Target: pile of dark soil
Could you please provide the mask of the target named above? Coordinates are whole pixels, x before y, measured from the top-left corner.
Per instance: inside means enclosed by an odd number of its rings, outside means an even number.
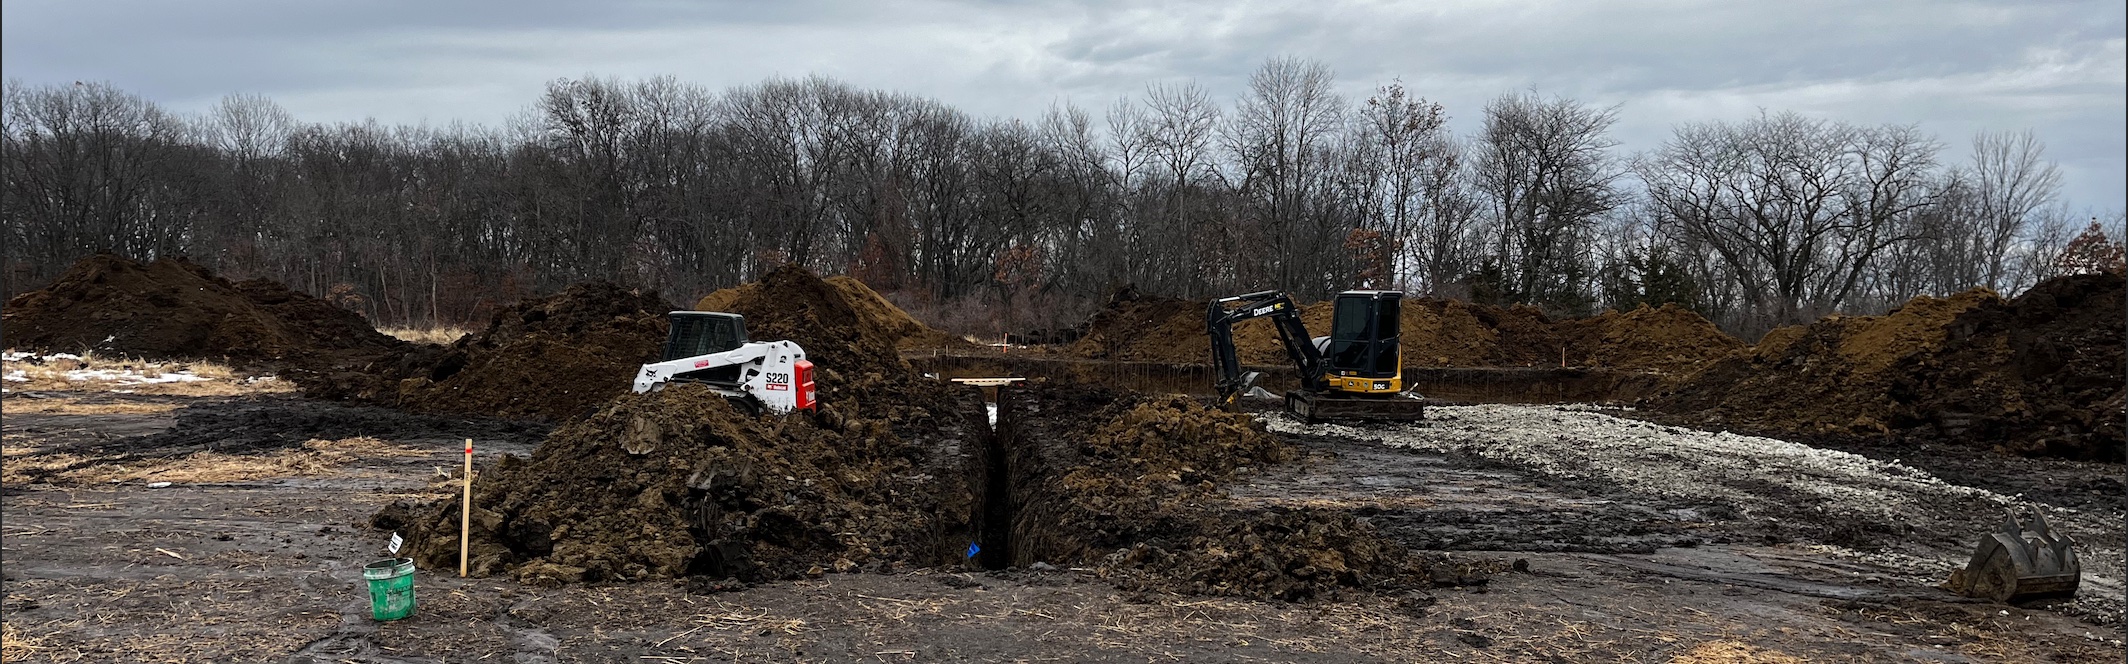
[[[1185,363],[1204,363],[1209,361],[1210,343],[1205,328],[1206,303],[1144,294],[1131,285],[1125,285],[1110,292],[1106,303],[1086,323],[1084,332],[1068,349],[1069,354],[1096,359]],[[1245,356],[1244,363],[1257,363],[1254,359]]]
[[[1214,410],[1183,397],[1141,397],[1092,388],[1043,384],[1007,392],[998,444],[1011,482],[985,493],[983,531],[990,542],[1009,541],[1010,549],[985,564],[1024,566],[1038,561],[1090,565],[1123,587],[1302,601],[1354,589],[1385,591],[1424,587],[1433,582],[1436,565],[1381,537],[1349,513],[1335,511],[1241,509],[1219,498],[1216,487],[1237,475],[1291,460],[1295,451],[1245,415]],[[1010,507],[997,509],[999,495],[1006,496]],[[1009,530],[996,522],[1006,516]]]
[[[418,412],[449,413],[557,422],[587,414],[628,390],[640,365],[658,358],[672,308],[654,292],[631,291],[604,281],[576,284],[552,295],[525,300],[496,312],[487,326],[434,353],[406,358],[396,366],[348,377],[333,390],[312,390],[318,396],[341,396],[330,391],[387,403]]]
[[[1755,346],[1716,363],[1684,385],[1653,400],[1653,406],[1671,415],[1702,423],[1770,434],[1848,438],[1878,444],[1897,444],[1903,439],[1930,439],[2027,455],[2118,461],[2123,458],[2123,385],[2128,375],[2123,359],[2124,286],[2120,274],[2095,274],[2059,278],[2038,285],[2009,302],[1982,288],[1944,298],[1921,297],[1884,316],[1831,316],[1806,326],[1776,328]]]
[[[919,444],[897,436],[885,421],[848,417],[837,429],[816,417],[749,418],[702,386],[681,384],[653,394],[621,396],[596,414],[562,426],[527,459],[508,457],[475,480],[471,564],[474,575],[508,574],[527,582],[621,581],[696,575],[753,581],[799,577],[824,571],[877,570],[951,563],[965,544],[967,505],[958,462],[941,453],[958,447]],[[456,499],[426,506],[396,504],[378,515],[373,525],[411,531],[412,555],[430,567],[456,565],[459,509]],[[982,421],[942,413],[924,426],[956,444]]]
[[[1643,306],[1627,312],[1609,311],[1594,317],[1558,321],[1554,328],[1568,354],[1567,363],[1578,366],[1642,369],[1682,377],[1747,346],[1744,342],[1723,332],[1698,314],[1673,304],[1666,304],[1658,308]]]
[[[1712,424],[1754,431],[1814,435],[1860,434],[1879,435],[1890,432],[1886,420],[1892,405],[1888,394],[1894,365],[1907,356],[1929,352],[1943,342],[1950,322],[1969,309],[2001,301],[1992,291],[1977,289],[1942,298],[1920,296],[1884,316],[1830,316],[1806,326],[1782,327],[1767,333],[1756,346],[1718,361],[1673,392],[1656,398],[1655,405],[1665,411],[1695,413]]]
[[[316,373],[368,365],[377,359],[405,352],[411,345],[378,332],[357,314],[267,280],[233,283],[183,259],[159,259],[146,264],[103,252],[78,261],[49,286],[13,297],[0,315],[9,347],[46,352],[94,352],[157,360],[195,359],[220,361],[242,369]]]
[[[866,334],[891,338],[897,347],[903,349],[967,349],[975,346],[966,340],[926,326],[857,279],[845,275],[816,280],[825,285],[825,290],[809,293],[811,302],[833,302],[833,309],[823,312],[831,317],[847,316],[846,320],[866,330]],[[788,287],[795,280],[810,285],[810,281],[796,277],[800,273],[811,274],[794,264],[787,264],[758,282],[716,291],[698,301],[696,310],[746,314],[744,310],[761,311],[763,307],[774,302],[765,291]],[[750,336],[762,339],[770,338],[752,332],[750,316]]]
[[[2008,302],[1989,302],[1964,312],[1949,324],[1943,344],[1931,352],[1908,355],[1892,368],[1890,425],[2022,455],[2121,462],[2128,447],[2128,400],[2124,400],[2124,384],[2128,384],[2128,364],[2124,364],[2124,321],[2128,321],[2128,287],[2119,273],[2068,276],[2043,282]]]
[[[1501,307],[1430,298],[1406,298],[1400,325],[1407,367],[1580,367],[1646,371],[1682,377],[1745,345],[1693,312],[1673,305],[1622,312],[1610,311],[1595,317],[1555,320],[1528,306]],[[1206,303],[1148,296],[1126,286],[1112,293],[1109,302],[1087,322],[1085,335],[1066,350],[1072,355],[1096,359],[1182,363],[1206,363],[1210,349],[1203,322]],[[1244,364],[1283,365],[1291,363],[1274,327],[1266,322],[1249,322],[1234,328],[1237,353]],[[1334,306],[1327,301],[1302,306],[1300,319],[1312,335],[1328,335]]]
[[[702,576],[753,581],[832,571],[939,565],[956,560],[970,540],[967,454],[988,432],[975,390],[921,378],[900,358],[892,331],[865,325],[845,291],[799,268],[779,269],[718,308],[745,315],[751,338],[795,340],[817,365],[821,408],[815,415],[749,417],[701,386],[679,384],[650,395],[624,393],[605,402],[595,413],[562,426],[527,459],[507,459],[475,482],[474,568],[481,575],[508,573],[534,583]],[[454,563],[459,507],[449,503],[394,506],[378,516],[379,527],[406,527],[416,535],[415,555],[425,561]],[[625,308],[609,320],[631,320]]]

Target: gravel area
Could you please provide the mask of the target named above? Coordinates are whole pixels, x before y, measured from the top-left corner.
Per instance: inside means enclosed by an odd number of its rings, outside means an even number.
[[[2000,522],[2005,509],[2023,511],[2035,505],[2021,498],[1947,482],[1910,465],[1770,438],[1695,430],[1612,416],[1587,406],[1495,405],[1430,407],[1428,421],[1414,424],[1307,425],[1279,416],[1265,418],[1272,431],[1296,435],[1329,435],[1376,441],[1390,447],[1470,456],[1519,467],[1559,484],[1598,494],[1703,503],[1715,514],[1732,510],[1741,533],[1763,532],[1769,540],[1788,541],[1837,557],[1855,558],[1901,572],[1911,578],[1941,580],[1949,571],[1963,565],[1982,532]],[[2070,613],[2119,615],[2123,607],[2123,513],[2118,510],[2085,510],[2043,506],[2050,523],[2077,538],[2084,567],[2084,588]]]

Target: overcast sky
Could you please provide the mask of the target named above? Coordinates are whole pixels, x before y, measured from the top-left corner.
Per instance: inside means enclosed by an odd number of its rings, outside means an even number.
[[[1031,118],[1062,100],[1097,110],[1154,82],[1195,80],[1229,103],[1249,72],[1271,56],[1292,55],[1324,61],[1354,100],[1399,76],[1412,92],[1445,104],[1458,131],[1470,131],[1486,99],[1523,88],[1621,107],[1616,134],[1626,151],[1657,147],[1677,122],[1750,117],[1763,108],[1864,123],[1917,123],[1949,144],[1948,158],[1962,160],[1974,131],[2033,129],[2065,172],[2065,196],[2074,207],[2114,210],[2127,206],[2128,61],[2122,1],[1772,1],[1342,2],[878,2],[863,0],[757,3],[613,2],[382,2],[9,0],[0,6],[0,69],[30,84],[106,81],[181,111],[199,111],[230,92],[265,93],[308,122],[376,119],[389,123],[498,123],[529,105],[547,81],[560,77],[668,75],[715,88],[818,73],[859,86],[927,95],[980,116]]]

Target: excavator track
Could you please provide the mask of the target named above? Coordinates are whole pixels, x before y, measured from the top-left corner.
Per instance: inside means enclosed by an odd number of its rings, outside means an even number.
[[[1408,393],[1368,397],[1346,396],[1300,390],[1287,392],[1286,401],[1288,411],[1301,420],[1308,422],[1331,420],[1416,421],[1424,419],[1424,400]]]

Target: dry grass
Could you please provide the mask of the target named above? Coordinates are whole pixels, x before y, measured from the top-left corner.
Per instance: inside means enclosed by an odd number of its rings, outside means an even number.
[[[226,396],[294,391],[294,385],[268,376],[249,375],[217,363],[200,361],[158,362],[90,354],[65,354],[39,355],[9,351],[0,360],[0,383],[10,392],[33,391],[81,391],[190,396]],[[26,405],[9,400],[9,409]]]
[[[33,652],[42,648],[41,639],[20,634],[13,624],[0,624],[0,662],[16,662],[27,661]]]
[[[35,455],[22,453],[21,448],[7,450],[9,461],[0,473],[0,482],[23,483],[38,479],[74,484],[92,484],[125,482],[220,483],[280,477],[324,475],[341,466],[366,458],[427,456],[430,452],[367,437],[360,437],[329,441],[313,439],[298,448],[257,455],[235,455],[201,451],[182,458],[133,461],[129,464],[97,462],[92,458],[68,454]]]
[[[96,401],[84,400],[62,395],[37,398],[11,397],[0,401],[0,407],[7,414],[49,414],[72,415],[138,414],[163,414],[175,410],[181,404],[131,401]]]
[[[470,333],[470,328],[446,327],[412,328],[380,328],[380,332],[393,337],[410,342],[443,345],[447,345]]]
[[[1686,652],[1672,658],[1669,664],[1803,664],[1806,660],[1775,650],[1756,647],[1741,642],[1725,639],[1705,642]]]

